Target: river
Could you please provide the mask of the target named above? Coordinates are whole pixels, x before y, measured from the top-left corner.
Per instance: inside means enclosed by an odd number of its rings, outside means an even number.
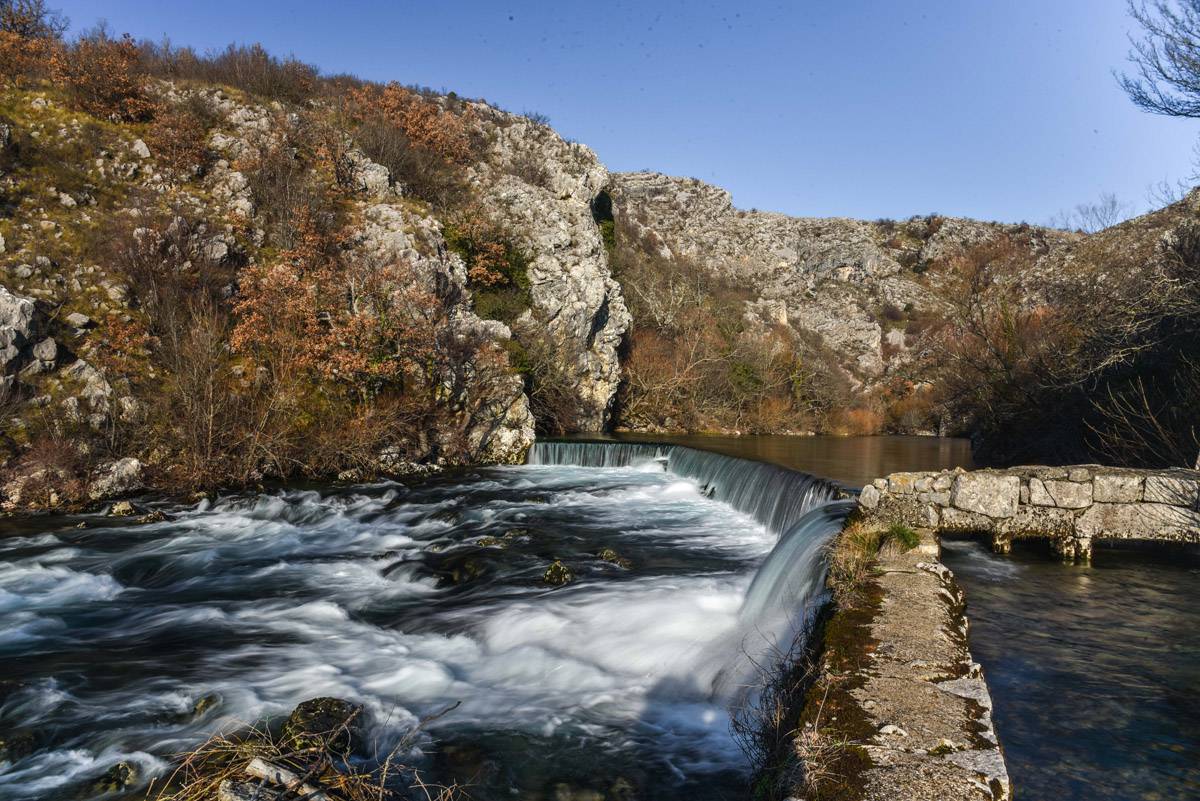
[[[86,798],[93,781],[120,761],[137,767],[131,798],[177,754],[217,731],[287,711],[302,700],[328,694],[364,704],[374,747],[385,750],[409,732],[418,718],[459,705],[424,728],[406,759],[433,781],[467,783],[475,798],[711,800],[746,797],[749,767],[730,734],[730,709],[772,642],[786,641],[822,598],[822,547],[841,525],[840,488],[797,469],[855,486],[892,471],[970,466],[967,443],[920,438],[688,437],[653,446],[631,438],[539,444],[527,466],[465,470],[420,481],[231,494],[190,506],[141,499],[167,516],[151,524],[93,514],[6,521],[0,533],[0,799]],[[984,664],[995,701],[997,727],[1020,799],[1167,799],[1200,797],[1200,633],[1197,558],[1099,550],[1093,567],[1064,566],[1033,548],[999,558],[972,542],[948,542],[945,557],[967,589],[973,653]],[[545,583],[546,571],[560,561],[574,576],[564,587]]]
[[[766,571],[756,603],[746,601],[747,590],[781,535],[838,491],[832,485],[754,463],[691,452],[691,468],[666,473],[662,460],[639,458],[608,468],[552,464],[470,470],[407,485],[398,483],[232,495],[190,506],[155,504],[169,519],[143,524],[96,514],[10,522],[0,544],[0,728],[11,752],[0,765],[0,797],[11,799],[81,798],[104,772],[121,761],[137,768],[133,792],[164,771],[171,756],[199,744],[208,734],[281,713],[314,696],[342,697],[365,705],[372,741],[383,753],[421,718],[459,705],[427,727],[406,759],[435,781],[468,783],[475,797],[718,799],[743,795],[748,765],[730,735],[729,708],[772,638],[789,636],[793,611],[822,586],[821,544],[841,526],[836,514],[791,538],[786,563]],[[568,566],[576,579],[565,586],[548,586],[543,575],[556,560]],[[725,503],[726,482],[744,473],[756,477]],[[757,492],[757,478],[773,471],[774,479]]]
[[[983,665],[995,706],[994,719],[1018,799],[1033,801],[1168,801],[1200,798],[1200,557],[1194,549],[1097,548],[1092,566],[1064,565],[1044,547],[1018,541],[1010,555],[998,556],[976,541],[944,541],[943,558],[966,590],[972,654]]]

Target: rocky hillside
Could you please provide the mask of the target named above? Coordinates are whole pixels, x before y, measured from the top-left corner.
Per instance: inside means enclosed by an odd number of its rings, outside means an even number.
[[[578,398],[578,407],[568,423],[571,429],[598,432],[606,427],[620,378],[618,351],[630,319],[618,283],[611,277],[606,250],[591,211],[591,204],[609,181],[609,173],[587,146],[564,140],[547,125],[531,119],[502,112],[483,104],[474,104],[490,141],[485,159],[473,169],[472,180],[497,222],[517,232],[521,248],[532,258],[528,268],[533,307],[518,325],[545,325],[562,349],[560,353]]]
[[[1002,224],[931,215],[902,221],[800,218],[735,208],[728,192],[696,180],[649,173],[613,174],[609,186],[616,271],[634,311],[624,408],[633,427],[687,427],[769,431],[808,429],[856,433],[938,431],[974,435],[984,457],[999,460],[1097,458],[1190,464],[1197,445],[1195,430],[1174,412],[1200,385],[1198,372],[1186,357],[1194,341],[1198,261],[1193,245],[1200,216],[1200,192],[1159,211],[1090,235],[1022,224]],[[733,331],[686,353],[671,343],[686,328]],[[665,370],[703,383],[701,391],[676,391],[674,382],[646,379]],[[678,311],[663,314],[673,303],[694,309],[695,323]],[[713,372],[714,360],[734,369]]]
[[[102,499],[144,485],[191,490],[298,476],[358,478],[440,464],[520,461],[535,434],[606,429],[867,433],[940,430],[1010,440],[1019,420],[1024,441],[1069,440],[1077,453],[1090,436],[1136,461],[1156,448],[1178,461],[1196,435],[1174,408],[1200,389],[1200,370],[1187,356],[1195,339],[1198,196],[1092,236],[1024,225],[1005,225],[931,215],[902,221],[798,218],[734,208],[729,192],[697,181],[651,173],[609,174],[588,147],[562,139],[542,120],[418,88],[320,76],[313,67],[240,46],[211,56],[94,33],[70,43],[35,25],[0,40],[0,356],[3,360],[4,502],[9,508],[54,507]]]
[[[196,488],[302,475],[356,477],[432,464],[521,461],[540,419],[548,430],[598,430],[607,425],[620,377],[618,351],[629,317],[590,208],[608,174],[588,148],[564,141],[545,124],[486,105],[401,87],[318,79],[313,69],[245,48],[207,59],[99,35],[70,44],[51,39],[33,44],[52,53],[48,75],[43,62],[20,62],[0,94],[0,303],[6,455],[4,501],[9,508],[56,507],[117,495],[142,486]]]
[[[675,178],[655,173],[614,174],[610,186],[617,223],[634,239],[663,258],[688,260],[753,293],[748,308],[762,320],[816,336],[837,354],[841,366],[859,382],[871,385],[883,376],[889,364],[905,353],[915,340],[905,332],[906,322],[925,314],[938,314],[939,305],[930,268],[995,237],[1031,230],[1029,226],[1008,225],[935,215],[900,221],[866,221],[842,218],[798,218],[776,213],[736,209],[728,191],[691,178]],[[1037,263],[1050,263],[1062,257],[1079,235],[1038,227],[1034,232]]]

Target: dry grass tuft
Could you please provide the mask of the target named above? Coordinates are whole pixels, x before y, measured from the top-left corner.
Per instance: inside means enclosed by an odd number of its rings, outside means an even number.
[[[884,540],[885,532],[867,522],[852,518],[838,537],[830,544],[828,556],[829,569],[828,582],[835,604],[840,608],[854,608],[861,600],[873,563]]]
[[[426,783],[415,768],[401,762],[398,756],[410,750],[421,727],[438,715],[426,718],[382,758],[368,762],[376,767],[367,769],[352,759],[347,744],[356,713],[331,730],[298,738],[275,732],[266,724],[243,726],[233,731],[215,734],[199,747],[179,756],[175,770],[162,782],[157,794],[152,796],[153,784],[146,796],[157,801],[212,801],[217,798],[236,797],[229,790],[242,789],[248,796],[264,800],[324,798],[328,801],[382,801],[399,797],[424,801],[459,801],[468,797],[464,787],[457,784],[446,786]]]
[[[759,658],[746,655],[756,670],[756,680],[742,690],[730,711],[732,732],[739,747],[754,767],[752,797],[761,801],[773,801],[789,797],[790,789],[803,780],[804,766],[798,762],[793,743],[797,735],[798,717],[806,694],[820,672],[809,645],[814,627],[805,625],[788,647],[775,646]]]
[[[830,688],[827,683],[814,720],[796,731],[793,742],[796,754],[802,767],[799,783],[792,788],[803,788],[804,798],[819,799],[826,788],[837,786],[845,779],[839,768],[851,744],[849,737],[832,733],[829,729],[822,726],[822,719]]]

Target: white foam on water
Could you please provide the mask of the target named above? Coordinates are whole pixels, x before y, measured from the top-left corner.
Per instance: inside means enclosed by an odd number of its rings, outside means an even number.
[[[959,558],[964,559],[965,566],[972,574],[989,581],[1009,581],[1022,572],[1022,565],[1010,559],[1006,559],[991,552],[984,544],[974,540],[957,540],[945,538],[941,542],[942,549],[953,551]]]
[[[78,604],[89,601],[113,599],[124,588],[110,576],[79,572],[66,567],[46,565],[38,561],[21,561],[16,563],[0,563],[0,613],[30,609],[54,608]]]
[[[429,731],[518,730],[542,736],[594,737],[598,748],[631,744],[655,750],[681,774],[742,767],[742,757],[731,740],[724,699],[712,695],[723,661],[714,655],[739,637],[740,615],[755,561],[771,550],[776,537],[752,519],[706,497],[696,481],[665,474],[654,461],[627,468],[528,467],[492,470],[485,479],[438,484],[410,499],[408,489],[387,485],[341,494],[299,491],[202,502],[164,523],[128,528],[106,523],[78,539],[38,540],[71,555],[58,562],[41,557],[0,563],[0,658],[30,641],[69,652],[78,636],[121,650],[184,634],[190,637],[181,667],[159,674],[131,669],[119,687],[94,684],[73,673],[27,687],[0,707],[0,724],[23,726],[86,722],[64,742],[11,765],[0,765],[0,787],[14,798],[37,798],[125,758],[141,762],[149,774],[161,769],[160,756],[196,743],[218,728],[289,710],[301,700],[327,694],[364,703],[382,742],[394,742],[422,716],[461,701],[453,713],[431,725]],[[428,534],[454,537],[456,524],[429,515],[453,510],[474,525],[504,525],[552,514],[590,522],[616,547],[652,544],[725,561],[697,572],[584,578],[564,588],[548,589],[533,581],[490,594],[475,586],[468,600],[445,603],[449,591],[408,565],[433,546]],[[64,612],[84,612],[100,601],[124,604],[126,613],[105,618],[104,630],[63,631]],[[115,577],[148,561],[166,566],[170,580],[150,588],[124,587]],[[221,698],[215,709],[196,721],[185,715],[197,699],[213,692]],[[457,535],[467,541],[481,533],[474,529]]]

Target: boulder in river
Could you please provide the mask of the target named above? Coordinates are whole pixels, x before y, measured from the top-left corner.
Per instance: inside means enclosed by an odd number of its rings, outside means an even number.
[[[555,560],[546,570],[543,576],[544,583],[554,586],[561,586],[569,583],[575,579],[575,574],[571,568],[559,560]]]
[[[108,515],[112,517],[127,517],[132,516],[138,512],[133,504],[128,501],[120,501],[115,503],[109,508]]]
[[[601,560],[625,569],[630,569],[632,566],[632,562],[619,554],[612,548],[604,548],[596,554]]]
[[[289,743],[298,748],[321,746],[340,752],[348,752],[362,730],[361,719],[363,708],[346,700],[330,697],[319,697],[302,702],[294,709],[284,725],[284,737]]]
[[[101,794],[118,792],[130,786],[138,780],[140,773],[136,765],[126,761],[121,761],[114,765],[92,784],[91,789],[94,793]]]
[[[111,461],[101,466],[92,476],[88,486],[89,497],[93,500],[100,500],[116,497],[141,488],[143,484],[143,465],[138,459],[129,457]]]
[[[198,718],[204,716],[207,712],[221,701],[221,696],[216,693],[207,693],[196,700],[193,705],[191,711],[192,716]]]

